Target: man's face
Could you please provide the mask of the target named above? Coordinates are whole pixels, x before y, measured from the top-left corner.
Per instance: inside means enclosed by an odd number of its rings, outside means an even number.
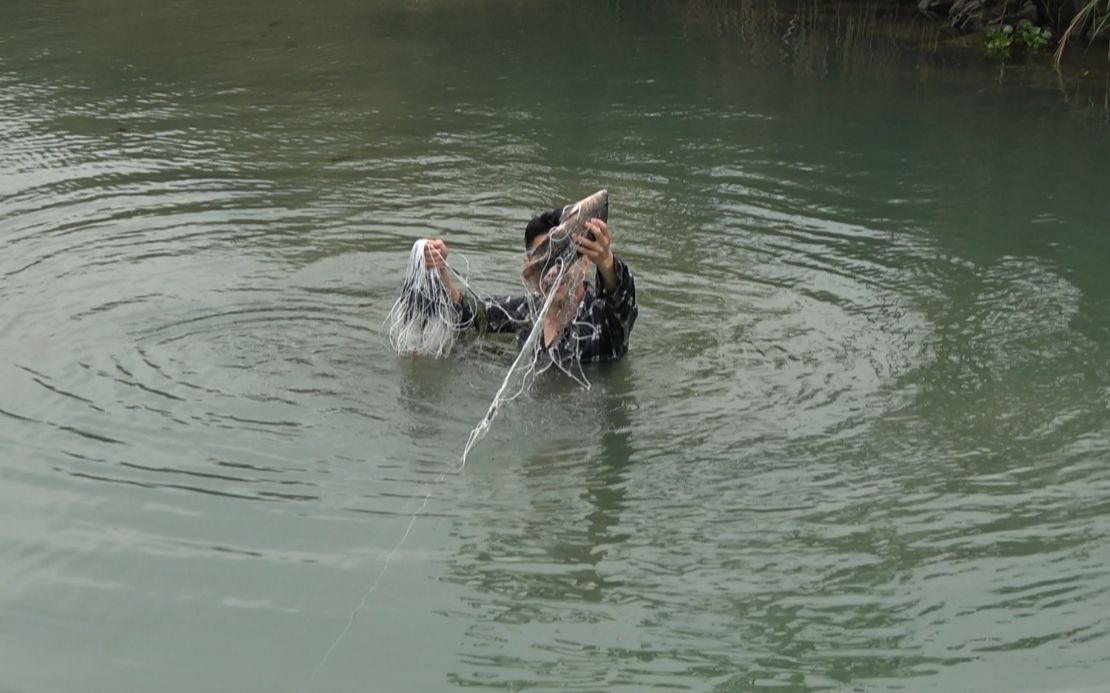
[[[543,289],[540,273],[543,272],[546,262],[546,258],[542,256],[533,255],[543,244],[547,240],[549,233],[545,232],[534,237],[529,244],[523,260],[522,269],[522,274],[529,285],[542,293],[546,293]]]
[[[549,232],[546,232],[539,234],[533,238],[528,247],[527,252],[531,253],[547,239]]]
[[[545,297],[560,276],[561,263],[552,261],[549,257],[550,247],[544,244],[548,239],[549,233],[543,233],[536,236],[529,245],[528,249],[523,262],[523,275],[528,284]],[[566,268],[567,272],[580,269],[584,272],[589,264],[589,260],[583,256]],[[560,293],[566,293],[576,281],[564,281],[560,289]]]

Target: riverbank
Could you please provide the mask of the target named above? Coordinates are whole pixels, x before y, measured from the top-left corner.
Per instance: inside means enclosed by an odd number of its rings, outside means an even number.
[[[887,68],[911,66],[925,79],[965,80],[974,85],[989,85],[1058,92],[1067,103],[1110,120],[1110,66],[1102,46],[1073,38],[1069,48],[1056,59],[1057,41],[1074,15],[1058,12],[1051,23],[1052,41],[1033,49],[1018,42],[1001,51],[987,38],[1010,22],[1044,21],[1044,13],[1033,15],[1025,4],[1011,12],[995,15],[939,12],[936,1],[924,0],[920,4],[927,12],[910,2],[842,2],[806,1],[764,4],[748,0],[691,0],[683,9],[688,30],[734,39],[732,58],[763,65],[780,63],[798,75],[825,76],[836,71],[879,79]]]

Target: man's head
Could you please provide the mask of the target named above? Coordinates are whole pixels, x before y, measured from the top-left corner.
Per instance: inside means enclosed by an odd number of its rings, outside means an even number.
[[[525,228],[524,239],[526,253],[523,259],[522,273],[527,282],[542,293],[545,293],[541,284],[541,275],[545,275],[550,269],[550,245],[544,245],[551,231],[560,224],[563,208],[557,208],[542,213],[531,219]]]
[[[578,251],[575,236],[593,237],[585,225],[586,220],[593,218],[608,220],[608,190],[601,190],[573,204],[547,211],[535,216],[526,226],[524,236],[526,252],[524,260],[523,275],[528,282],[544,294],[540,275],[545,277],[554,270],[554,274],[558,274],[558,267],[566,263],[573,263],[582,257]]]
[[[551,229],[559,225],[561,217],[564,208],[558,208],[541,213],[530,220],[525,228],[524,237],[525,247],[526,251],[531,251],[533,248],[544,240]]]
[[[608,191],[603,189],[575,203],[541,213],[529,221],[525,228],[524,239],[526,251],[532,251],[545,240],[550,232],[561,225],[565,225],[565,236],[587,233],[583,224],[588,220],[594,218],[608,221]]]

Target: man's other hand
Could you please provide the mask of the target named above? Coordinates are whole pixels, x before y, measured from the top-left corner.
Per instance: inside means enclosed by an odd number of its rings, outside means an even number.
[[[425,262],[428,267],[437,269],[453,302],[458,304],[461,299],[461,294],[452,279],[446,260],[448,249],[446,243],[439,239],[426,239],[424,250]]]
[[[593,239],[582,235],[575,235],[575,239],[583,255],[596,265],[602,277],[605,290],[611,294],[617,287],[617,278],[612,250],[612,234],[606,222],[596,218],[585,221],[585,226],[593,235]]]

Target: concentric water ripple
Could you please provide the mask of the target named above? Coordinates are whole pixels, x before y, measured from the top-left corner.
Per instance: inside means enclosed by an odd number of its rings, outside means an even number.
[[[917,78],[915,58],[891,59],[878,80],[835,65],[819,80],[738,51],[726,22],[707,34],[703,14],[664,7],[518,7],[512,3],[260,5],[85,6],[65,1],[36,4],[0,28],[0,610],[0,690],[442,690],[463,686],[520,690],[833,690],[1098,690],[1110,673],[1110,583],[1102,570],[1110,555],[1110,346],[1104,196],[1106,132],[1074,122],[1043,95],[969,94]],[[492,294],[519,291],[520,229],[531,215],[601,185],[610,187],[617,253],[635,270],[641,312],[625,362],[586,369],[589,390],[553,375],[505,408],[460,475],[455,463],[513,357],[505,342],[466,340],[447,362],[393,356],[381,329],[413,240],[441,236],[473,285]],[[581,26],[594,26],[606,40],[582,41]]]

